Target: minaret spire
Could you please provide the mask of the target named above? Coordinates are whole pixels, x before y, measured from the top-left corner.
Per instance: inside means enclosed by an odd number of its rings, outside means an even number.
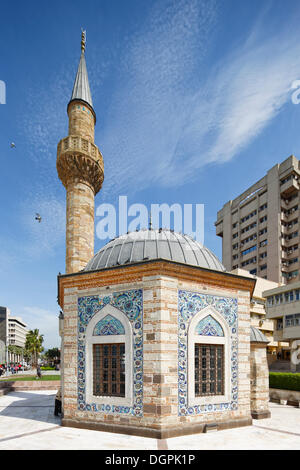
[[[85,103],[89,105],[93,113],[95,118],[96,118],[95,112],[93,108],[92,98],[89,83],[85,57],[86,41],[86,31],[82,30],[81,37],[81,54],[77,72],[75,79],[71,98],[69,104],[74,100],[80,100]]]
[[[94,142],[94,130],[96,118],[92,103],[85,60],[86,32],[82,30],[81,39],[81,55],[71,98],[67,108],[69,120],[69,135],[59,142],[57,152],[57,169],[58,175],[66,189],[67,197],[66,244],[66,273],[78,272],[83,269],[94,254],[94,198],[101,188],[104,177],[103,157]]]

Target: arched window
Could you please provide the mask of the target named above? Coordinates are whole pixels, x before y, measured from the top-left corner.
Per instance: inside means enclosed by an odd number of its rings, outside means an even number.
[[[230,334],[228,326],[221,314],[211,307],[207,307],[193,317],[190,323],[188,331],[188,405],[191,406],[205,404],[216,404],[230,400],[230,376],[231,372],[230,361]]]
[[[132,366],[132,331],[130,323],[127,317],[121,311],[109,304],[108,304],[92,318],[87,327],[86,332],[86,396],[87,402],[122,405],[131,406],[133,401]]]

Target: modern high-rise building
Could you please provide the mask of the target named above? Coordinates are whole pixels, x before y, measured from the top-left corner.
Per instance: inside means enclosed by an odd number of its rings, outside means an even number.
[[[269,341],[267,348],[267,353],[275,356],[275,358],[281,344],[274,340],[273,336],[274,334],[274,325],[273,320],[267,319],[266,314],[266,300],[263,295],[263,291],[273,289],[275,289],[279,287],[278,283],[261,278],[250,274],[247,270],[243,270],[239,268],[232,271],[232,273],[238,275],[257,279],[250,303],[250,315],[251,325],[261,331],[261,332]]]
[[[26,340],[26,336],[28,332],[27,325],[20,317],[10,316],[8,319],[8,328],[9,326],[8,335],[8,344],[11,345],[18,346],[24,348],[25,346]]]
[[[27,325],[20,317],[12,316],[9,309],[6,307],[0,307],[0,338],[1,344],[4,344],[4,346],[18,346],[24,349],[26,341],[26,336],[28,332]],[[19,361],[20,359],[19,355],[9,352],[8,357],[9,362]],[[3,351],[1,357],[1,362],[6,362],[3,357]]]
[[[280,352],[282,359],[290,360],[290,369],[295,372],[300,370],[299,353],[295,353],[300,343],[300,282],[298,282],[266,290],[262,293],[266,299],[266,319],[274,321],[274,340],[281,344]]]
[[[222,238],[222,262],[228,271],[239,268],[246,270],[255,275],[278,283],[286,284],[300,280],[299,228],[300,188],[299,184],[300,172],[300,161],[292,155],[280,164],[273,166],[266,175],[233,200],[228,201],[217,214],[216,229],[216,234]]]

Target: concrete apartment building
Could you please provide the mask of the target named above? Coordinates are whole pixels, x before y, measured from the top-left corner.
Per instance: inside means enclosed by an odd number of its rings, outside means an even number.
[[[300,370],[300,358],[293,357],[293,351],[297,349],[300,344],[300,282],[296,282],[294,283],[263,291],[263,295],[266,299],[266,318],[274,322],[274,341],[281,342],[282,346],[280,353],[283,359],[290,360],[290,367],[292,371]],[[299,363],[297,367],[297,362]]]
[[[252,326],[260,330],[265,337],[269,340],[267,347],[267,351],[268,363],[270,364],[277,359],[277,354],[283,350],[289,349],[289,342],[284,341],[284,338],[280,337],[275,339],[274,334],[274,320],[267,316],[265,291],[277,289],[279,285],[275,282],[264,279],[251,274],[247,271],[239,268],[230,271],[234,274],[251,277],[256,279],[256,283],[250,305],[250,320]]]
[[[6,307],[0,307],[0,338],[1,344],[7,345],[18,346],[23,348],[25,347],[26,337],[28,331],[26,323],[19,317],[13,316],[11,315],[10,310]],[[20,357],[10,352],[8,356],[8,361],[11,362],[19,361]]]
[[[9,317],[9,335],[8,340],[10,345],[19,346],[23,348],[25,347],[26,337],[28,331],[27,326],[20,317],[15,317],[11,316],[13,317]]]
[[[227,202],[217,214],[216,229],[216,234],[222,238],[222,262],[228,271],[240,268],[248,271],[252,274],[281,284],[287,284],[300,280],[299,275],[299,223],[300,193],[299,189],[300,163],[298,159],[292,155],[280,164],[276,165],[268,171],[266,175],[235,199]]]

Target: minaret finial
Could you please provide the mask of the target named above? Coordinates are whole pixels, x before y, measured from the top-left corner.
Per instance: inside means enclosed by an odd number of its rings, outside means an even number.
[[[149,226],[149,230],[152,230],[152,215],[150,210]]]
[[[81,34],[81,50],[83,54],[85,52],[86,42],[86,30],[81,29],[82,33]]]

